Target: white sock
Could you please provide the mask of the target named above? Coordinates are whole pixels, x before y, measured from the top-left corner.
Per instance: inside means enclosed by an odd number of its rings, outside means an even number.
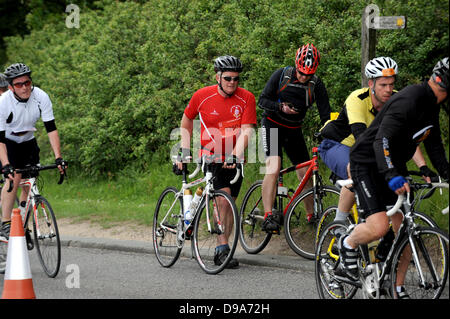
[[[348,249],[353,249],[351,250],[355,249],[349,245],[347,241],[349,236],[347,236],[343,241],[343,246]]]
[[[337,210],[336,215],[334,221],[346,221],[350,213],[348,212],[343,212],[338,209]]]

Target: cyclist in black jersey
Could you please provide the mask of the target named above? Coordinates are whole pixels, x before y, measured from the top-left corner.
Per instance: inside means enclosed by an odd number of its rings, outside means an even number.
[[[389,219],[386,215],[386,206],[394,203],[398,194],[409,192],[409,185],[404,177],[407,173],[406,163],[411,159],[419,143],[423,141],[432,164],[443,178],[449,179],[449,163],[446,157],[440,134],[439,118],[440,104],[448,98],[449,88],[449,67],[448,58],[444,58],[437,63],[429,80],[419,84],[409,86],[398,92],[387,102],[369,127],[358,139],[352,148],[350,154],[350,164],[351,174],[362,210],[362,216],[366,219],[366,223],[358,224],[349,236],[340,237],[339,246],[341,261],[341,270],[349,277],[355,279],[356,273],[356,261],[357,247],[362,244],[366,244],[382,237],[386,234],[389,228]],[[409,297],[404,289],[401,276],[396,281],[398,297]],[[394,231],[398,230],[402,220],[402,214],[396,214],[391,218]]]
[[[284,148],[293,165],[309,160],[309,155],[302,132],[301,126],[307,111],[315,102],[319,111],[321,123],[325,123],[330,118],[330,108],[328,95],[324,83],[315,74],[320,61],[320,54],[313,44],[307,44],[298,49],[295,61],[295,67],[289,67],[281,68],[274,72],[268,81],[260,96],[258,106],[264,110],[262,121],[262,136],[264,149],[266,156],[266,172],[262,186],[263,202],[265,213],[265,220],[262,226],[267,232],[279,232],[279,222],[272,214],[272,208],[275,196],[276,183],[281,165],[282,148]],[[312,199],[306,202],[308,216],[312,216]],[[306,169],[300,169],[297,174],[300,180],[304,176]]]
[[[328,121],[324,127],[320,130],[323,140],[319,146],[319,153],[324,163],[341,179],[351,178],[348,174],[350,147],[352,147],[358,137],[367,129],[383,106],[395,92],[394,87],[398,71],[398,65],[391,57],[376,57],[368,62],[365,68],[365,75],[368,79],[368,86],[354,91],[348,96],[342,109],[337,119]],[[341,220],[346,221],[355,202],[354,192],[345,187],[342,187],[335,220]],[[421,172],[428,177],[428,182],[431,182],[430,177],[437,175],[429,169],[419,147],[414,157],[414,160]]]

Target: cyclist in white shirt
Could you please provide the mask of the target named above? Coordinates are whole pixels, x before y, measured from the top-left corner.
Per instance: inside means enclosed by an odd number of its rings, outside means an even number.
[[[23,168],[27,165],[39,164],[39,150],[34,134],[36,130],[35,125],[39,118],[43,120],[57,164],[62,175],[66,163],[61,156],[59,135],[55,123],[52,106],[49,96],[40,88],[32,86],[31,70],[24,63],[16,63],[6,68],[4,74],[8,83],[9,90],[0,97],[0,157],[5,184],[1,192],[2,212],[2,224],[0,230],[0,235],[9,238],[9,233],[12,209],[22,174],[14,174],[14,169]],[[11,180],[13,184],[12,192],[8,192]]]

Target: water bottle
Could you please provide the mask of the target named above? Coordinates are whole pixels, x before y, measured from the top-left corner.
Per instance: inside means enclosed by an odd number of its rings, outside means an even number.
[[[376,257],[379,261],[385,261],[392,245],[395,237],[395,235],[392,229],[393,228],[390,228],[386,235],[381,239],[379,244],[377,248]]]
[[[196,210],[203,192],[203,188],[202,187],[198,187],[200,188],[197,188],[190,206],[190,211],[192,214]]]
[[[190,189],[185,189],[184,192],[183,196],[183,200],[184,216],[185,224],[188,225],[190,224],[192,218],[190,208],[193,196],[192,197],[192,193]]]

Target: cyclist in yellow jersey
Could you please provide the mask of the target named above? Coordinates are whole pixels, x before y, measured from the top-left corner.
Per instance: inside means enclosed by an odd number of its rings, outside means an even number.
[[[396,62],[389,57],[376,57],[367,63],[365,70],[365,75],[369,79],[368,83],[369,87],[355,90],[347,98],[344,106],[337,119],[328,121],[321,130],[321,135],[324,139],[319,147],[319,154],[326,165],[341,179],[346,179],[350,177],[348,173],[349,159],[349,152],[355,141],[359,136],[372,122],[376,115],[391,96],[395,93],[394,86],[398,70],[398,66]],[[353,192],[344,187],[341,191],[337,214],[335,220],[346,220],[352,207],[355,202],[355,197]],[[423,155],[418,147],[414,160],[424,176],[434,176],[435,174],[427,167]]]

